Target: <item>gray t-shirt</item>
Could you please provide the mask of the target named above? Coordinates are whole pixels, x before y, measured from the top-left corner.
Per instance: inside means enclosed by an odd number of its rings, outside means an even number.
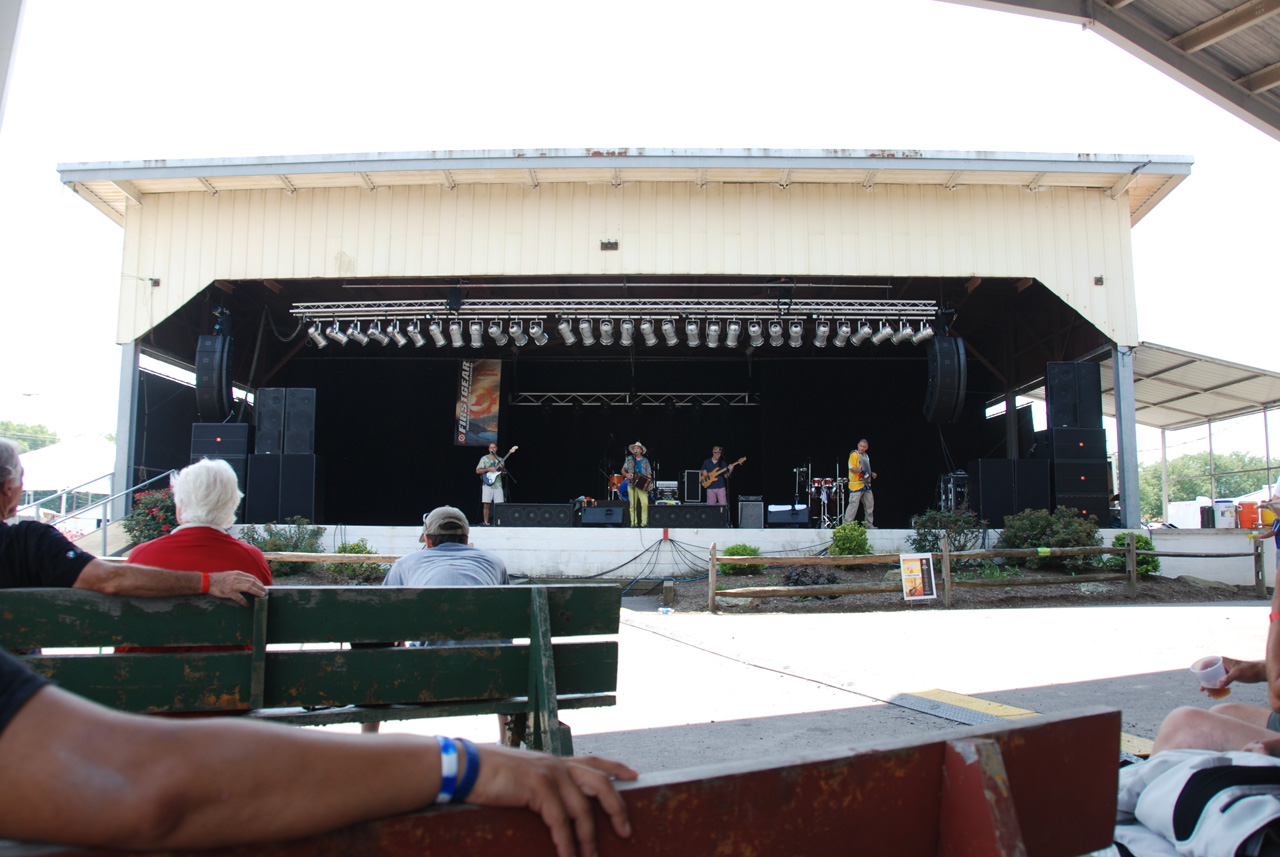
[[[469,545],[447,542],[429,549],[421,550],[400,558],[384,578],[383,585],[394,586],[429,587],[477,586],[508,585],[510,581],[504,564],[498,556]]]

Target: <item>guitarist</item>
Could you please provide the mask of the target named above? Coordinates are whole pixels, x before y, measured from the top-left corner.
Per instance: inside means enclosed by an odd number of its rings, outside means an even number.
[[[711,453],[711,457],[705,460],[702,465],[700,478],[706,489],[706,504],[711,505],[728,505],[726,479],[731,476],[738,463],[722,464],[721,459],[723,452],[722,447],[714,446]],[[715,471],[719,471],[708,484],[707,480]]]
[[[482,479],[483,526],[490,526],[490,504],[500,504],[505,502],[502,477],[503,467],[505,458],[497,455],[497,443],[491,442],[488,447],[488,454],[482,457],[477,466],[476,472]],[[496,474],[491,485],[484,478],[485,474]]]
[[[854,520],[860,506],[865,509],[865,529],[874,529],[873,520],[874,501],[871,484],[876,475],[872,470],[868,454],[869,445],[867,439],[860,439],[855,450],[851,452],[848,463],[850,499],[844,514],[844,520],[849,523]]]

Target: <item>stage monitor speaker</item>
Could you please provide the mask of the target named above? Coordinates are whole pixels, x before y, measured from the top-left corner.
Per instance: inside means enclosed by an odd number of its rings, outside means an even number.
[[[982,459],[970,462],[968,470],[969,505],[990,527],[1003,528],[1007,516],[1029,509],[1050,509],[1050,485],[1049,462],[1040,460]]]
[[[1106,495],[1108,488],[1109,464],[1105,459],[1094,461],[1055,460],[1053,464],[1054,476],[1053,489],[1056,495],[1070,494],[1085,495]]]
[[[769,526],[793,526],[804,527],[809,525],[809,512],[808,508],[797,510],[767,510],[767,520]]]
[[[253,454],[248,456],[248,466],[247,487],[245,487],[244,515],[246,523],[262,524],[280,521],[281,454]]]
[[[728,524],[728,506],[695,504],[687,505],[657,505],[651,504],[649,508],[648,521],[650,527],[688,528],[726,528]]]
[[[1100,364],[1090,362],[1047,362],[1045,372],[1045,390],[1047,423],[1051,427],[1102,428],[1102,402]]]
[[[1102,494],[1056,494],[1056,508],[1069,508],[1077,510],[1083,518],[1093,516],[1100,527],[1110,527],[1110,504],[1106,495]]]
[[[286,388],[259,388],[255,397],[256,426],[255,439],[255,453],[280,455],[283,451]]]
[[[233,404],[231,378],[232,340],[230,336],[202,336],[198,336],[195,364],[197,413],[201,422],[220,422],[230,415]]]
[[[1034,444],[1035,454],[1030,457],[1054,460],[1100,460],[1106,458],[1106,443],[1105,430],[1101,428],[1081,428],[1059,427],[1036,432]]]
[[[963,340],[958,337],[938,336],[929,340],[926,345],[928,377],[923,413],[927,422],[936,423],[952,423],[959,419],[963,410],[967,380],[967,364]]]
[[[629,522],[629,511],[626,505],[601,505],[594,507],[586,507],[582,509],[581,522],[584,526],[626,526]]]
[[[296,517],[301,517],[313,524],[322,522],[323,497],[322,482],[322,463],[315,454],[287,454],[281,455],[280,518],[282,523]]]
[[[314,452],[314,440],[316,413],[316,390],[312,388],[287,388],[285,404],[284,435],[283,449],[285,454],[308,454]]]
[[[247,483],[247,455],[219,454],[191,454],[190,463],[194,464],[204,459],[217,459],[227,461],[235,472],[238,487],[243,491]],[[237,507],[235,521],[237,523],[244,523],[245,504],[243,499]]]
[[[686,503],[702,503],[704,500],[703,493],[703,489],[700,482],[701,474],[701,470],[685,470],[683,473],[683,489],[682,500]]]
[[[492,510],[495,515],[495,523],[500,526],[517,527],[569,527],[574,525],[573,504],[525,504],[503,503],[493,505]]]
[[[739,503],[738,528],[743,529],[764,529],[764,503],[755,499],[750,501],[740,499]]]
[[[190,453],[195,461],[200,457],[223,458],[230,456],[243,456],[249,453],[250,426],[246,423],[194,423],[192,427],[192,437]]]

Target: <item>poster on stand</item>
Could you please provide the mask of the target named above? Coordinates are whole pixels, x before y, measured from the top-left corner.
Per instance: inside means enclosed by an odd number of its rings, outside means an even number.
[[[929,552],[919,554],[900,554],[900,565],[904,599],[910,601],[936,598],[933,556]]]
[[[454,443],[458,446],[470,446],[487,447],[489,443],[497,441],[499,420],[501,360],[461,360]]]

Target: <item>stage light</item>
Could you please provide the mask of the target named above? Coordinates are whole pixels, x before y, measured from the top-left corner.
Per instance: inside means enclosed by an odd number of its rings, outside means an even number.
[[[417,321],[413,321],[408,324],[406,328],[406,334],[413,343],[416,348],[422,348],[425,344],[425,340],[420,331],[421,323]]]
[[[657,338],[654,329],[654,325],[652,320],[646,319],[641,321],[641,332],[646,345],[651,347],[657,344]]]
[[[346,333],[348,339],[354,340],[362,346],[367,345],[369,337],[360,331],[358,322],[354,321],[348,327]]]
[[[529,325],[529,335],[538,346],[545,346],[549,340],[548,335],[544,332],[542,321],[531,321]]]
[[[329,328],[325,332],[326,336],[341,345],[345,345],[349,338],[342,332],[339,326],[339,323],[336,319]]]
[[[614,325],[613,321],[609,319],[602,319],[600,323],[600,341],[602,345],[612,345],[614,341],[614,334],[613,336]]]
[[[697,320],[689,320],[686,325],[686,334],[689,347],[697,347],[700,343],[699,328]]]
[[[844,347],[847,343],[852,333],[851,325],[846,321],[837,321],[837,333],[833,343],[837,347]]]
[[[319,350],[327,347],[328,342],[323,334],[320,322],[313,322],[308,329],[308,336]]]
[[[894,333],[891,338],[893,344],[897,345],[913,337],[914,332],[909,322],[902,322],[898,331]]]
[[[383,332],[380,321],[374,321],[369,324],[367,333],[368,337],[383,346],[387,345],[389,341],[389,337]]]
[[[483,347],[483,323],[479,320],[474,320],[469,323],[470,341],[471,347],[475,348],[479,348]]]
[[[802,322],[797,321],[790,323],[789,343],[791,347],[800,347],[803,343],[803,338],[804,328]]]
[[[778,321],[773,321],[769,323],[770,344],[775,347],[779,347],[783,342],[783,329],[782,324]]]
[[[675,332],[675,326],[673,321],[669,319],[663,321],[661,325],[665,340],[668,346],[674,346],[678,344],[678,338]]]
[[[725,345],[729,348],[735,348],[737,347],[741,331],[741,323],[735,320],[729,322],[726,337]]]
[[[854,346],[858,346],[872,337],[873,332],[870,326],[864,321],[859,323],[858,329],[854,334],[851,340]]]
[[[566,345],[572,345],[577,341],[577,337],[573,333],[571,323],[566,319],[562,319],[558,325],[558,330]]]
[[[721,330],[721,323],[718,321],[709,321],[707,325],[707,348],[714,348],[718,347]]]
[[[592,328],[592,323],[589,318],[579,319],[579,331],[580,337],[585,348],[595,344],[595,339]]]
[[[428,326],[428,331],[436,347],[443,347],[446,343],[441,325],[438,321],[432,320]]]
[[[394,320],[388,324],[387,332],[387,336],[400,347],[405,346],[409,341],[401,331],[399,320]]]
[[[621,323],[620,344],[625,347],[629,347],[633,344],[634,338],[634,322],[630,319],[624,319]]]
[[[928,323],[922,323],[921,328],[911,339],[912,343],[918,345],[934,336],[934,331]]]
[[[462,329],[462,325],[460,321],[451,321],[449,324],[449,335],[450,341],[453,347],[458,348],[462,347],[464,344]]]
[[[529,338],[524,332],[522,322],[518,320],[514,320],[510,322],[508,330],[511,337],[518,346],[523,346],[528,342]]]
[[[763,328],[761,323],[757,321],[753,321],[748,324],[749,339],[751,347],[758,347],[762,346],[764,341],[763,336]]]
[[[872,345],[880,345],[894,334],[893,330],[886,322],[882,321],[879,329],[871,338]]]
[[[815,327],[815,333],[812,345],[818,348],[822,348],[826,346],[830,330],[830,323],[824,320],[818,322]]]
[[[503,330],[502,322],[495,319],[488,324],[488,331],[490,336],[498,346],[506,346],[509,337]]]

